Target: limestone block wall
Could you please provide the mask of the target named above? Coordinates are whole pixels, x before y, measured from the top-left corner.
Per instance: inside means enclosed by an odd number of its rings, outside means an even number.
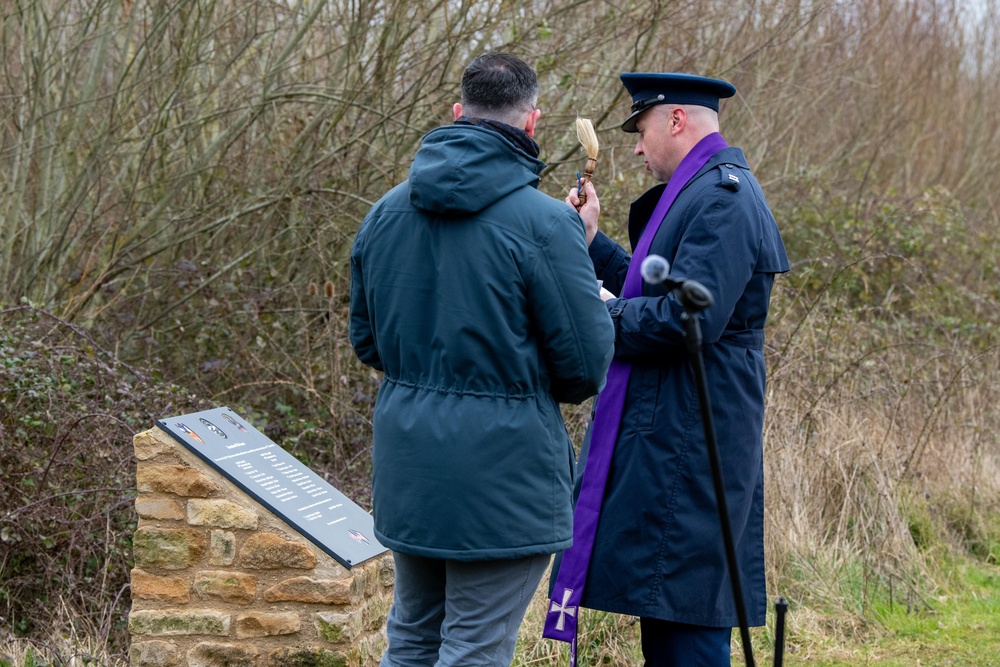
[[[385,646],[385,621],[392,598],[393,562],[389,553],[348,570],[160,429],[156,428],[135,435],[138,496],[135,504],[139,519],[133,542],[135,567],[131,573],[130,664],[134,667],[362,667],[377,665]]]

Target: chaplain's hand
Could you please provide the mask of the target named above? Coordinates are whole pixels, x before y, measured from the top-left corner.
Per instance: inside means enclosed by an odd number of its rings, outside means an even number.
[[[576,209],[585,223],[586,237],[588,245],[592,242],[598,230],[598,220],[600,212],[600,205],[595,188],[592,183],[589,181],[584,184],[583,190],[586,197],[586,202],[581,206],[579,197],[576,186],[571,189],[565,201]]]

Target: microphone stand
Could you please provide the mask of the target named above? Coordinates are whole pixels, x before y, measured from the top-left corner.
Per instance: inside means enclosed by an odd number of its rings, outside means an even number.
[[[698,313],[712,305],[713,299],[710,292],[697,281],[675,281],[669,278],[663,281],[674,286],[674,291],[684,309],[682,316],[685,332],[685,341],[694,372],[717,504],[718,511],[737,615],[740,627],[741,640],[746,666],[751,667],[755,666],[741,582],[726,499],[716,435],[705,371],[702,349],[702,336]]]

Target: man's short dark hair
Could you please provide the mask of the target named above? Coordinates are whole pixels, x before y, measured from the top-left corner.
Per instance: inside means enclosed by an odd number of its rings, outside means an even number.
[[[466,115],[489,118],[506,122],[516,122],[516,117],[531,111],[537,101],[537,78],[533,68],[517,57],[506,53],[488,53],[475,58],[465,70],[462,81],[462,102]]]

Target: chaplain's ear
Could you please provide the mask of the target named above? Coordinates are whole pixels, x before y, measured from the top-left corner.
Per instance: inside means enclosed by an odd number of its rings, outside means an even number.
[[[463,112],[463,108],[461,103],[455,103],[453,106],[453,117],[456,121],[462,116]]]
[[[688,114],[686,109],[682,107],[675,107],[670,112],[668,119],[668,127],[672,135],[676,135],[682,131],[688,123]]]
[[[536,108],[529,115],[525,123],[525,130],[529,137],[533,137],[536,124],[541,113],[541,110]]]

